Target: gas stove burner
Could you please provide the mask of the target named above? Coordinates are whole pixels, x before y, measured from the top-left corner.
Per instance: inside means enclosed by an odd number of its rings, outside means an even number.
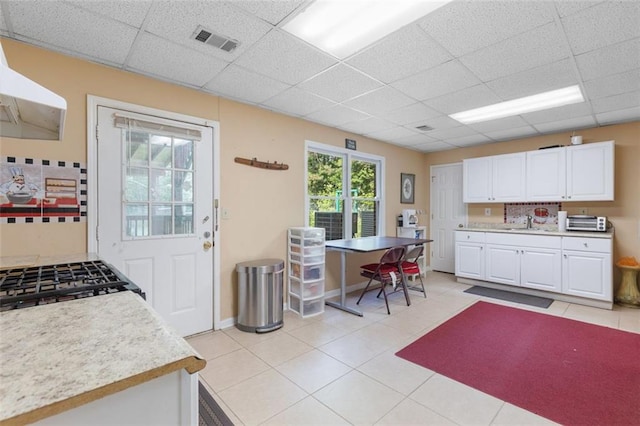
[[[0,311],[21,308],[101,295],[128,290],[133,291],[145,298],[145,294],[134,284],[113,267],[101,261],[81,261],[83,262],[65,263],[24,268],[17,268],[0,271]]]

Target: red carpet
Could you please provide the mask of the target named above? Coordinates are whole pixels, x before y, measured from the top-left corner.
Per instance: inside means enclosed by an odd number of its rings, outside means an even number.
[[[640,425],[640,335],[586,323],[484,302],[478,302],[400,351],[396,355],[517,406],[564,425]]]

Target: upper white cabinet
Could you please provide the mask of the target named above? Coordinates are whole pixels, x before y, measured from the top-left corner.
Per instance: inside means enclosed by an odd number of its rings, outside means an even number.
[[[526,153],[516,153],[463,160],[463,201],[467,203],[510,202],[524,201],[526,192],[525,177]]]
[[[605,201],[614,199],[614,141],[603,142],[534,151],[527,152],[526,175],[526,201]]]

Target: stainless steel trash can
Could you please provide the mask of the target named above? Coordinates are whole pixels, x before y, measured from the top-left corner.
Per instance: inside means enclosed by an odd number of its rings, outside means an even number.
[[[262,259],[260,260],[238,263],[236,269],[238,276],[238,316],[237,327],[241,330],[251,332],[262,333],[275,330],[283,326],[283,287],[284,261],[279,259]]]

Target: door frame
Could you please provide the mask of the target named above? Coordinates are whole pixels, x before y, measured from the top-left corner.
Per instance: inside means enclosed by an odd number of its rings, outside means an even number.
[[[97,233],[97,222],[98,214],[97,203],[98,197],[97,172],[98,160],[97,156],[98,150],[97,144],[98,106],[124,110],[144,114],[190,123],[212,128],[213,139],[212,154],[213,180],[214,224],[213,241],[214,245],[213,258],[213,330],[221,329],[220,306],[220,285],[221,281],[220,272],[221,256],[220,229],[215,230],[216,225],[220,226],[218,209],[214,207],[220,196],[220,123],[216,121],[162,110],[93,95],[87,95],[87,253],[97,253],[98,249]]]

